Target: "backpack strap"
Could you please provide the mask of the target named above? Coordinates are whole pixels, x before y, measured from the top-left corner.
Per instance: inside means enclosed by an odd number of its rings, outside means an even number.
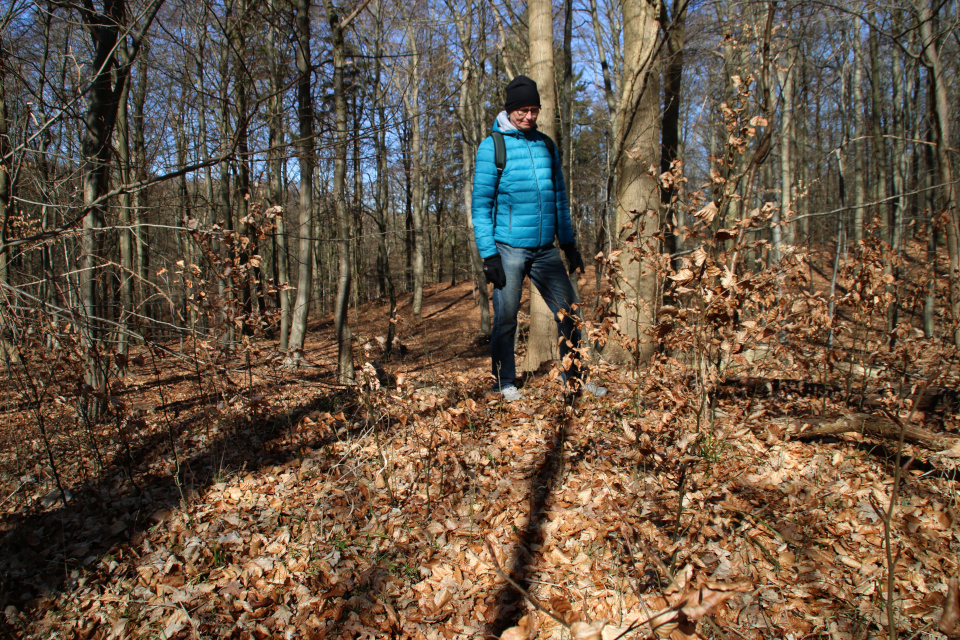
[[[541,133],[542,138],[543,138],[546,145],[551,156],[551,161],[553,161],[554,156],[556,149],[555,144],[551,137],[545,134]]]
[[[497,173],[494,191],[493,204],[493,213],[492,217],[494,230],[496,228],[497,216],[497,205],[499,186],[506,162],[506,152],[504,140],[502,132],[495,131],[491,133],[494,143],[495,155],[494,159]]]

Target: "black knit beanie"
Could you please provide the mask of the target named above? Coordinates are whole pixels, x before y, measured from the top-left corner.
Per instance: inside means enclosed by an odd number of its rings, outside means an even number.
[[[508,113],[517,109],[525,107],[539,107],[541,104],[536,82],[530,78],[524,75],[519,75],[510,82],[506,88],[506,98],[504,108]]]

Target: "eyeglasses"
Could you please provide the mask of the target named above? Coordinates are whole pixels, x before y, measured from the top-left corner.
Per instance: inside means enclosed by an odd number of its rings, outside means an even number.
[[[540,114],[540,107],[532,107],[530,108],[520,108],[515,111],[519,118],[525,118],[529,116],[536,117]]]

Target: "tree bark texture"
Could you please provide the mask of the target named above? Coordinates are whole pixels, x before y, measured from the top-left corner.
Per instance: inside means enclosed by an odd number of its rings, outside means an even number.
[[[626,2],[623,6],[624,61],[623,84],[617,110],[617,129],[621,137],[615,141],[617,184],[616,208],[618,229],[632,229],[638,232],[640,242],[651,243],[643,259],[631,261],[629,251],[621,255],[622,280],[619,284],[626,296],[615,304],[621,330],[630,344],[626,349],[614,341],[608,341],[605,356],[622,363],[633,362],[638,365],[649,360],[656,348],[648,333],[655,321],[659,297],[659,284],[654,260],[660,249],[653,237],[660,229],[660,195],[658,181],[648,171],[649,166],[660,167],[660,137],[659,82],[656,57],[658,25],[655,6],[646,2]],[[629,231],[624,231],[618,241],[620,247]]]
[[[313,172],[316,141],[314,135],[314,111],[311,87],[313,74],[310,29],[310,0],[298,0],[296,8],[296,19],[298,39],[296,59],[299,76],[297,80],[297,95],[299,134],[297,144],[300,183],[299,198],[298,243],[298,257],[299,261],[296,298],[293,308],[289,346],[294,362],[302,360],[313,287],[313,235],[314,195]]]
[[[552,4],[550,0],[528,0],[530,76],[537,83],[541,101],[541,111],[537,122],[538,130],[556,141],[556,104],[555,95]],[[521,366],[522,371],[536,371],[543,362],[556,359],[559,355],[556,322],[546,303],[535,287],[530,285],[530,331],[528,339],[526,356]],[[555,171],[562,172],[562,167],[555,167]]]

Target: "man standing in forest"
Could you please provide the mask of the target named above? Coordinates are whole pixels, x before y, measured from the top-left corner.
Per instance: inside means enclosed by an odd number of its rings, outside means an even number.
[[[570,351],[579,347],[581,334],[575,325],[573,305],[579,303],[554,242],[557,237],[573,272],[577,269],[584,272],[584,263],[576,245],[559,157],[553,141],[537,132],[536,122],[541,104],[536,82],[521,74],[507,85],[504,111],[499,114],[493,127],[493,135],[483,140],[478,149],[475,167],[472,206],[472,217],[478,250],[483,259],[486,278],[493,286],[494,322],[491,339],[492,372],[495,378],[494,388],[507,402],[522,398],[516,386],[516,366],[514,348],[519,306],[524,278],[529,276],[554,315],[561,335],[560,356],[562,362]],[[580,355],[573,353],[574,364],[564,371],[564,379],[572,385],[596,396],[605,395],[606,389],[592,383],[580,384],[581,371],[576,362]]]

